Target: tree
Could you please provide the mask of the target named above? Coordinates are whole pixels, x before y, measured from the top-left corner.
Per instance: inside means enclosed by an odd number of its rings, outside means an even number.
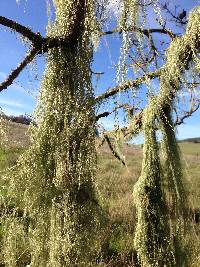
[[[199,65],[199,7],[192,11],[187,21],[185,10],[172,12],[168,3],[153,0],[149,2],[128,0],[118,1],[121,8],[114,30],[105,31],[105,24],[109,21],[108,1],[62,0],[54,0],[56,19],[49,26],[47,36],[43,37],[24,26],[4,17],[0,17],[1,24],[18,32],[32,43],[32,48],[27,56],[0,86],[0,91],[6,89],[17,77],[24,68],[39,54],[47,54],[47,67],[41,87],[39,102],[35,114],[36,125],[32,126],[32,145],[19,160],[16,167],[6,176],[9,183],[8,195],[19,209],[23,209],[23,216],[16,218],[16,211],[10,215],[5,214],[2,220],[6,228],[5,233],[3,251],[5,263],[10,267],[17,266],[17,258],[22,249],[22,242],[27,246],[31,257],[31,266],[94,266],[100,249],[95,234],[101,227],[102,213],[96,194],[94,175],[96,162],[95,137],[97,121],[121,109],[127,114],[127,124],[124,128],[119,125],[113,131],[103,133],[114,155],[121,160],[112,143],[111,138],[123,135],[124,139],[131,138],[140,132],[144,132],[144,156],[141,176],[133,189],[136,202],[137,219],[134,243],[141,266],[180,266],[184,264],[177,260],[177,242],[181,246],[184,224],[185,211],[187,207],[187,196],[185,192],[180,157],[173,127],[182,123],[184,119],[192,115],[199,108],[199,100],[193,95],[199,83],[198,75]],[[122,35],[120,63],[117,71],[119,84],[98,96],[94,96],[91,65],[93,57],[93,40],[114,34]],[[117,101],[112,111],[95,114],[96,107],[117,94],[133,89],[139,88],[142,84],[146,85],[147,101],[142,105],[131,100],[132,106],[125,95],[121,102]],[[177,92],[190,87],[189,111],[180,112],[180,105],[175,105],[177,101]],[[158,28],[146,28],[147,12],[153,8],[157,14]],[[159,154],[161,148],[165,154],[165,162],[168,166],[163,175]],[[169,29],[172,19],[181,29],[182,35],[177,35],[175,25]],[[151,91],[151,80],[156,80],[160,91]],[[127,80],[129,67],[133,68],[135,79]],[[159,46],[154,34],[166,36]],[[158,145],[157,131],[162,133],[162,148]],[[166,21],[161,15],[161,10],[166,16]],[[137,20],[140,14],[142,24]],[[169,218],[172,212],[176,218]],[[24,230],[24,224],[29,225]]]
[[[37,127],[33,127],[34,132],[32,136],[33,142],[30,148],[21,158],[10,179],[10,194],[19,198],[18,192],[23,195],[20,206],[31,219],[29,227],[27,247],[29,245],[31,256],[31,265],[36,266],[83,266],[91,264],[88,260],[95,256],[91,252],[94,248],[93,235],[98,229],[98,218],[100,211],[96,198],[93,177],[96,158],[95,153],[95,141],[94,112],[92,108],[93,96],[90,73],[90,66],[92,55],[89,38],[94,26],[94,10],[95,6],[93,2],[87,3],[83,0],[78,2],[77,1],[54,1],[56,16],[55,24],[50,27],[46,38],[42,38],[39,34],[34,34],[28,29],[2,17],[2,22],[8,23],[33,41],[33,49],[27,57],[10,76],[1,88],[6,87],[16,75],[36,54],[48,52],[48,61],[40,95],[40,99],[36,112],[36,121]],[[14,236],[18,236],[26,243],[26,235],[23,239],[21,226],[23,222],[10,217],[3,222],[8,228],[4,237],[5,248],[4,252],[5,260],[8,266],[16,266],[19,247],[13,241]]]

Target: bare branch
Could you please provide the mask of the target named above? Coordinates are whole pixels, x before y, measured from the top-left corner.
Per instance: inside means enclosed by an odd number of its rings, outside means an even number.
[[[101,75],[105,74],[105,72],[98,72],[91,70],[91,73],[98,76]]]
[[[125,104],[121,104],[123,105],[120,105],[113,109],[112,111],[108,112],[108,111],[101,113],[96,116],[96,121],[97,121],[101,118],[107,117],[108,116],[115,112],[121,108],[126,108],[127,105]]]
[[[0,16],[0,24],[9,28],[17,32],[25,37],[29,40],[34,44],[41,43],[43,42],[43,38],[39,33],[35,33],[29,29],[29,28],[22,25],[12,20],[2,16]]]
[[[96,121],[97,121],[101,118],[107,117],[108,116],[114,112],[112,111],[110,112],[104,112],[100,114],[99,113],[96,117]]]
[[[187,18],[186,20],[186,15],[187,15],[185,10],[184,9],[181,13],[177,14],[177,8],[175,5],[175,12],[172,12],[169,8],[167,4],[164,4],[162,7],[162,9],[166,11],[175,21],[177,23],[181,25],[186,25],[188,22]]]
[[[192,116],[200,107],[200,101],[199,101],[196,106],[192,107],[188,112],[184,112],[186,113],[180,118],[177,118],[176,122],[173,124],[177,126],[183,124],[185,119],[186,119]]]
[[[22,62],[18,65],[16,69],[14,69],[11,73],[6,79],[5,81],[0,84],[0,92],[2,91],[12,84],[15,79],[17,78],[20,73],[33,59],[37,54],[39,51],[38,47],[34,47],[28,54]]]
[[[173,39],[177,36],[170,30],[165,28],[160,29],[162,28],[143,29],[139,28],[136,29],[137,31],[142,33],[148,37],[150,34],[155,33],[159,33],[167,35],[172,39]]]
[[[162,28],[160,28],[144,29],[136,27],[130,27],[125,31],[132,32],[136,31],[142,33],[148,37],[152,33],[159,33],[167,35],[172,39],[173,39],[177,36],[170,30],[165,28],[160,29]],[[106,35],[110,35],[116,33],[122,34],[121,33],[123,32],[119,29],[115,29],[113,30],[104,32],[103,31],[101,35],[103,36]]]
[[[120,161],[121,161],[121,162],[125,167],[126,165],[126,163],[125,162],[115,150],[111,142],[109,137],[105,134],[104,133],[104,137],[106,141],[107,142],[110,149],[113,155]]]

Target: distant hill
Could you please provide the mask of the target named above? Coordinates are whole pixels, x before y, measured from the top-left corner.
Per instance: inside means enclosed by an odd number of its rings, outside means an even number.
[[[32,121],[32,118],[28,115],[20,115],[16,116],[12,115],[9,116],[4,113],[1,110],[0,112],[0,116],[4,119],[12,122],[28,125],[30,125]]]
[[[193,138],[189,138],[177,141],[180,143],[185,142],[196,143],[200,143],[200,137],[197,137]]]

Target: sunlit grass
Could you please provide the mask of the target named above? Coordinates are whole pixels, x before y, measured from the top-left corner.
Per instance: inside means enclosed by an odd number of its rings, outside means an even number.
[[[185,143],[180,143],[179,145],[183,154],[188,155],[192,155],[200,158],[200,143],[184,142]]]
[[[134,201],[132,193],[133,187],[140,175],[142,158],[142,150],[139,146],[125,145],[123,151],[122,151],[125,156],[127,166],[123,166],[118,160],[114,158],[105,145],[98,150],[98,167],[96,172],[97,176],[97,182],[100,204],[104,210],[107,217],[108,225],[104,241],[103,256],[110,263],[111,261],[116,262],[120,266],[128,266],[128,261],[131,261],[134,254],[133,242],[135,225],[135,214]],[[197,210],[200,209],[200,166],[199,162],[200,144],[186,143],[181,143],[180,147],[183,154],[183,162],[188,189],[191,201],[191,207]],[[0,170],[2,175],[4,169],[15,164],[17,158],[21,153],[25,149],[13,147],[9,148],[0,148]],[[192,237],[194,245],[199,243],[200,239],[199,237],[200,231],[199,224],[194,224]],[[196,258],[191,266],[198,267],[200,263]],[[5,194],[5,189],[1,188],[1,196]],[[199,253],[197,250],[197,258]]]

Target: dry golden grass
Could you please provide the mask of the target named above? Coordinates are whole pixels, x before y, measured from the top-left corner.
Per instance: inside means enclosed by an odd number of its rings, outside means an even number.
[[[98,149],[98,166],[96,172],[97,176],[96,180],[99,194],[99,201],[105,213],[107,223],[103,237],[104,243],[103,253],[104,261],[101,266],[120,267],[134,266],[135,258],[135,254],[133,244],[135,221],[135,217],[134,198],[132,194],[134,184],[140,175],[142,158],[142,150],[140,146],[132,145],[124,145],[121,153],[124,155],[127,166],[123,166],[112,154],[108,146],[105,144]],[[187,182],[187,186],[191,201],[191,208],[200,210],[200,150],[200,144],[181,143],[181,149],[183,152],[183,164],[185,168],[185,174]],[[29,143],[29,139],[25,132],[27,132],[28,126],[9,122],[7,124],[7,134],[8,142],[5,143],[10,147],[0,151],[0,170],[15,163],[17,157]],[[189,267],[200,267],[200,262],[198,245],[200,242],[200,220],[199,223],[192,224],[191,234],[192,240],[191,247],[193,246],[195,251],[194,259]]]
[[[30,141],[27,131],[28,131],[28,126],[24,124],[9,121],[5,121],[3,126],[5,130],[5,136],[4,145],[5,143],[6,147],[13,148],[26,148],[28,145]]]

